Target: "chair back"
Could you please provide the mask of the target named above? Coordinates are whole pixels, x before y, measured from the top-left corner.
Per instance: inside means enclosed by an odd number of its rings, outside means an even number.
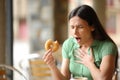
[[[25,60],[28,65],[29,63],[28,68],[28,72],[27,70],[29,80],[52,80],[52,77],[51,72],[47,64],[43,61],[42,56],[44,55],[37,53],[33,53],[25,56],[28,56],[24,58],[20,61],[20,65],[23,70],[24,65],[23,67],[23,64],[25,64]]]
[[[16,72],[20,75],[22,76],[22,80],[29,80],[22,74],[24,73],[22,73],[17,69],[11,66],[4,64],[0,64],[0,80],[9,80],[10,79],[10,75],[7,73],[11,71],[14,72]]]
[[[118,76],[119,78],[118,74],[120,74],[120,69],[118,68],[117,68],[112,78],[112,80],[119,80],[119,79]]]
[[[44,62],[42,59],[30,59],[29,62],[30,66],[30,70],[32,77],[33,80],[50,80],[51,76],[51,72],[49,68]]]

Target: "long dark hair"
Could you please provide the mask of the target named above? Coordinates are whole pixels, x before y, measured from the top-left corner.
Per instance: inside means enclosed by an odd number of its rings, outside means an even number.
[[[93,26],[95,29],[92,34],[94,39],[101,40],[107,40],[105,39],[111,40],[111,39],[107,34],[104,29],[98,18],[98,17],[93,9],[94,8],[89,7],[91,6],[85,5],[81,5],[83,6],[79,6],[73,10],[71,12],[69,15],[69,21],[72,17],[77,16],[88,22],[88,25]]]
[[[77,16],[84,20],[88,22],[88,25],[93,26],[95,29],[92,33],[94,39],[99,40],[108,40],[112,42],[116,45],[114,42],[109,36],[104,29],[98,18],[98,17],[96,13],[93,9],[93,8],[87,5],[82,5],[80,6],[79,6],[70,12],[68,19],[70,20],[72,17]],[[116,61],[116,67],[117,65],[117,59]],[[118,58],[118,53],[117,56]]]

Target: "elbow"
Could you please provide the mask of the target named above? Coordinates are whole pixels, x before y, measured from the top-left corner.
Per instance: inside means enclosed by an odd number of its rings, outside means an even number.
[[[112,77],[110,76],[102,76],[101,74],[101,76],[93,78],[93,80],[112,80]]]

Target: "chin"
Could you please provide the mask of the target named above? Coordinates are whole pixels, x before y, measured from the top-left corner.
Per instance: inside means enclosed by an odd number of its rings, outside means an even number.
[[[80,42],[76,42],[80,45],[82,45],[82,43]]]
[[[78,42],[80,43],[77,44],[81,45],[81,46],[85,44],[85,43]]]

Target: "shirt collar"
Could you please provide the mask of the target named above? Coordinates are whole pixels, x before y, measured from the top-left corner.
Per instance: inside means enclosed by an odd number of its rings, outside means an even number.
[[[92,47],[94,47],[98,45],[99,41],[98,40],[94,40],[94,41],[91,46]]]
[[[94,47],[98,45],[99,41],[98,40],[94,40],[94,41],[91,46],[92,47]],[[77,48],[81,46],[79,45],[74,37],[72,37],[74,42],[75,42]]]

